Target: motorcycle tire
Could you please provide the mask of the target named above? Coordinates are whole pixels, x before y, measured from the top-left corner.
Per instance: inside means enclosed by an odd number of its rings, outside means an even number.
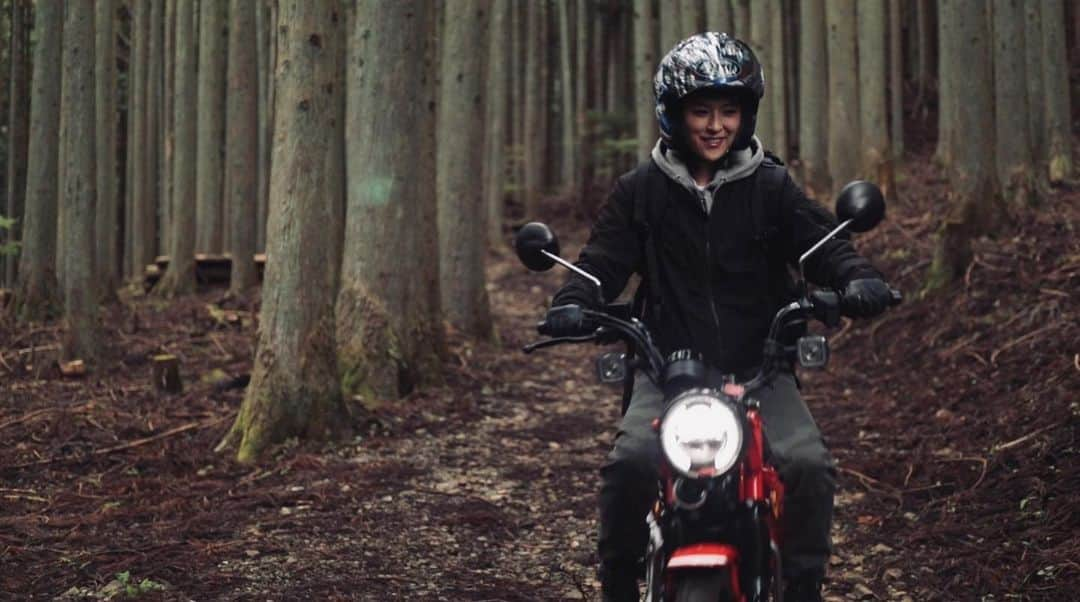
[[[675,602],[731,602],[733,598],[730,592],[729,585],[730,575],[725,571],[710,570],[690,572],[680,577],[676,583],[676,591]]]

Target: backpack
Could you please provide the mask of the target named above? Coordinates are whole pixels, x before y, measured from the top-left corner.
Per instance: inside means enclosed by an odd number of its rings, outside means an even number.
[[[665,202],[667,181],[666,177],[650,177],[658,167],[650,159],[648,164],[636,170],[630,187],[633,205],[632,223],[644,248],[645,269],[639,285],[634,294],[630,313],[633,318],[642,319],[647,308],[656,315],[662,313],[657,250],[656,242],[668,203]],[[785,275],[785,282],[770,283],[770,287],[790,287],[790,281],[783,267],[787,261],[779,253],[773,240],[776,235],[776,228],[772,226],[781,211],[779,195],[788,175],[783,160],[766,149],[763,162],[754,173],[755,183],[753,188],[751,204],[755,231],[753,239],[762,246],[769,259],[770,273]],[[626,376],[623,383],[622,412],[627,412],[633,390],[635,366],[633,347],[628,344],[626,355]]]

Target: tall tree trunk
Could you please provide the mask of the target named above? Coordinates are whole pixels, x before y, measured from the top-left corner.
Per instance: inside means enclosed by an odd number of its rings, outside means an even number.
[[[900,161],[904,151],[903,120],[903,63],[904,57],[902,44],[903,34],[903,14],[901,0],[889,0],[889,21],[890,25],[889,40],[889,46],[890,138],[893,163]]]
[[[859,114],[860,118],[859,129],[861,136],[861,172],[864,177],[870,179],[881,187],[888,198],[895,188],[892,163],[892,154],[889,144],[888,124],[886,44],[887,20],[886,0],[860,0],[857,11]]]
[[[196,193],[197,197],[196,226],[196,252],[220,254],[223,241],[223,198],[224,120],[226,53],[226,23],[227,3],[223,0],[203,0],[199,2],[198,63],[198,109],[196,168]]]
[[[488,101],[486,105],[486,133],[484,171],[484,205],[486,209],[487,241],[490,248],[501,242],[504,207],[506,174],[509,154],[506,142],[509,129],[508,109],[509,105],[509,59],[507,51],[511,43],[509,21],[510,3],[497,0],[491,4],[491,24],[488,35]],[[575,166],[575,161],[567,161],[568,165]]]
[[[637,161],[642,162],[647,161],[657,138],[653,83],[653,78],[658,62],[655,52],[656,44],[656,29],[652,19],[654,4],[653,0],[634,0],[634,60],[635,86],[634,90],[635,124],[637,143]]]
[[[258,89],[258,190],[256,200],[256,237],[255,246],[258,251],[265,250],[265,228],[268,192],[271,139],[270,96],[269,92],[272,85],[273,65],[270,55],[270,41],[273,33],[270,21],[270,8],[266,0],[256,0],[256,32],[258,53],[257,57]]]
[[[943,30],[955,35],[941,38],[942,69],[953,80],[945,89],[962,99],[963,110],[955,112],[955,132],[963,132],[963,143],[953,146],[949,172],[949,210],[940,231],[927,285],[928,290],[935,290],[961,277],[972,259],[971,242],[975,237],[993,232],[1004,216],[995,179],[992,69],[987,60],[990,50],[989,21],[986,4],[981,0],[940,0],[940,14]]]
[[[527,37],[525,41],[524,124],[525,131],[522,148],[524,179],[524,204],[526,217],[532,219],[536,217],[539,211],[544,152],[544,131],[541,127],[541,113],[546,110],[543,100],[544,81],[541,76],[542,55],[545,47],[542,32],[541,21],[546,17],[545,2],[539,1],[527,3],[526,25]]]
[[[576,153],[574,162],[576,167],[575,181],[579,184],[578,194],[581,199],[586,199],[592,174],[592,163],[590,122],[588,118],[590,74],[589,66],[589,49],[590,3],[586,0],[578,0],[576,5],[577,25],[575,36],[576,58],[575,108],[576,130],[578,136]]]
[[[827,96],[828,68],[824,6],[824,0],[806,0],[802,7],[799,58],[799,154],[803,168],[802,178],[804,186],[809,196],[820,199],[831,193],[827,160],[828,154],[828,107]]]
[[[152,258],[158,254],[158,236],[159,228],[161,188],[160,167],[162,123],[163,69],[164,69],[163,52],[164,0],[150,0],[149,33],[147,55],[146,121],[145,132],[146,138],[140,154],[145,162],[147,200],[141,206],[144,212],[143,223],[146,230],[145,236],[149,246],[148,251]]]
[[[765,148],[777,150],[775,133],[776,117],[773,110],[772,98],[776,95],[773,89],[773,79],[774,73],[770,47],[771,15],[773,7],[771,0],[750,3],[750,37],[749,42],[754,53],[762,66],[766,81],[766,87],[765,96],[760,103],[757,121],[756,133]]]
[[[1044,95],[1043,68],[1030,68],[1025,71],[1024,78],[1031,111],[1027,111],[1028,129],[1038,181],[1043,181],[1048,175],[1047,134]],[[1024,61],[1029,66],[1042,64],[1042,39],[1041,2],[1024,2],[1025,30]]]
[[[118,286],[121,274],[118,212],[120,205],[117,166],[116,139],[118,126],[116,91],[116,39],[114,30],[115,0],[98,0],[95,5],[95,86],[97,181],[97,193],[95,235],[97,272],[103,289],[108,294]]]
[[[1066,58],[1066,34],[1065,30],[1066,16],[1063,0],[1043,0],[1041,4],[1042,48],[1043,52],[1042,61],[1047,138],[1048,142],[1047,156],[1050,182],[1055,184],[1066,181],[1073,173],[1072,155],[1072,136],[1069,81],[1070,66]]]
[[[484,137],[484,96],[482,71],[470,63],[485,50],[482,45],[487,24],[488,0],[461,0],[455,11],[446,14],[441,64],[442,84],[439,103],[440,121],[438,125],[437,176],[438,220],[440,248],[440,286],[444,316],[451,325],[468,335],[487,338],[492,335],[489,304],[485,286],[484,257],[486,249],[483,226],[484,216],[482,183],[476,175],[482,173],[482,155],[473,149],[482,148]]]
[[[96,181],[95,142],[94,29],[94,5],[89,2],[67,2],[63,33],[59,177],[61,184],[60,220],[64,225],[60,259],[62,263],[65,330],[61,352],[65,358],[80,358],[90,363],[96,358],[98,345],[97,332],[98,287],[94,263],[94,236]]]
[[[934,158],[945,167],[950,165],[954,154],[952,134],[954,124],[958,121],[955,114],[960,108],[959,101],[961,97],[949,88],[957,79],[957,75],[948,71],[957,65],[945,52],[946,40],[957,35],[955,28],[957,24],[954,19],[946,19],[943,12],[947,9],[945,0],[938,0],[938,38],[939,42],[938,63],[938,128],[937,145]]]
[[[346,127],[348,190],[345,245],[341,289],[337,303],[338,356],[346,395],[364,395],[369,402],[402,396],[421,383],[439,379],[443,342],[439,287],[439,254],[436,228],[436,145],[433,83],[438,71],[433,42],[435,16],[422,9],[426,0],[361,0],[349,47],[350,57],[346,76],[348,95]],[[409,103],[386,103],[386,97],[417,99]],[[414,66],[407,72],[399,68],[404,62]],[[399,136],[406,129],[415,135]]]
[[[226,159],[227,205],[229,209],[230,249],[232,260],[230,293],[243,296],[257,282],[253,258],[255,249],[255,206],[258,189],[257,136],[257,89],[255,7],[251,0],[231,0],[229,21]]]
[[[573,67],[571,55],[574,41],[572,37],[570,12],[573,7],[565,0],[558,4],[559,34],[560,82],[561,116],[561,142],[560,149],[561,185],[564,190],[577,190],[575,164],[573,160],[575,153],[574,86]],[[489,60],[493,60],[494,56],[489,54]]]
[[[771,108],[773,139],[771,143],[777,154],[786,157],[790,151],[787,125],[788,121],[787,108],[788,93],[787,88],[787,71],[785,47],[785,12],[782,0],[768,0],[771,5],[769,17],[769,40],[768,59],[771,70],[767,75],[772,87],[765,100],[769,102]]]
[[[680,29],[679,40],[684,39],[702,31],[703,23],[703,7],[700,0],[678,0],[679,8]]]
[[[705,13],[706,17],[705,30],[710,31],[718,31],[733,34],[734,28],[734,17],[731,5],[729,0],[705,0]]]
[[[517,204],[523,204],[526,197],[524,193],[524,178],[525,119],[526,115],[525,104],[526,42],[528,38],[525,28],[526,24],[526,8],[524,3],[514,2],[510,4],[510,25],[511,33],[510,52],[512,65],[510,79],[512,137],[510,155],[510,170],[514,199]]]
[[[749,42],[751,34],[750,0],[731,0],[732,4],[733,24],[735,36],[739,39],[745,42]]]
[[[166,0],[164,26],[163,64],[164,68],[162,88],[161,120],[162,139],[159,164],[160,181],[159,196],[159,248],[163,254],[171,248],[172,190],[172,165],[175,145],[173,105],[175,93],[175,60],[176,0]]]
[[[856,78],[851,76],[857,73],[856,42],[856,3],[852,0],[825,0],[827,53],[828,57],[828,146],[827,161],[834,193],[859,175],[859,94]]]
[[[256,355],[251,381],[235,424],[223,444],[239,440],[238,461],[251,463],[269,446],[293,436],[325,438],[341,434],[347,411],[342,401],[336,365],[334,322],[330,241],[326,235],[326,224],[335,217],[327,197],[330,180],[341,175],[328,173],[326,157],[338,116],[337,95],[342,94],[332,37],[341,35],[343,16],[336,1],[282,0],[277,75],[280,95],[276,118],[271,180],[271,200],[268,231],[268,255]]]
[[[196,16],[195,0],[176,0],[175,39],[175,95],[173,101],[174,147],[172,166],[172,210],[169,254],[170,260],[166,272],[155,288],[155,292],[167,296],[184,295],[195,291],[195,279],[196,175],[196,60],[194,23]]]
[[[21,319],[38,320],[55,315],[59,303],[55,268],[56,262],[57,226],[58,211],[57,199],[60,81],[55,76],[55,67],[60,64],[64,10],[62,0],[39,0],[36,7],[35,26],[37,41],[34,48],[26,195],[25,220],[22,231],[22,243],[16,295],[16,313]]]
[[[146,219],[153,213],[148,207],[150,182],[145,159],[147,138],[146,131],[150,88],[148,84],[148,60],[151,6],[149,2],[139,2],[132,6],[131,56],[127,75],[129,82],[127,165],[128,185],[127,226],[130,232],[128,276],[133,279],[141,279],[144,268],[154,259],[154,240],[147,234],[152,231]]]
[[[21,239],[22,220],[26,193],[30,92],[29,94],[31,2],[27,0],[11,0],[11,9],[9,59],[10,69],[9,92],[9,115],[7,138],[7,207],[3,214],[16,220],[6,236],[9,241]],[[16,281],[18,256],[14,254],[1,258],[6,276],[2,283],[8,284]]]
[[[660,56],[662,57],[672,50],[677,43],[682,40],[681,2],[677,1],[668,1],[661,4],[659,11]]]
[[[993,32],[992,41],[993,51],[994,111],[996,130],[996,142],[995,151],[999,184],[1007,202],[1022,205],[1036,202],[1035,172],[1029,129],[1028,113],[1037,108],[1029,103],[1025,80],[1028,70],[1024,62],[1025,33],[1024,8],[1020,0],[995,0],[992,6]]]

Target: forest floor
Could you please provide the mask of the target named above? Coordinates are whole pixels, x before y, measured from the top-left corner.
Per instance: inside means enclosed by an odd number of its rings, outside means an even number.
[[[251,364],[256,316],[251,305],[228,301],[217,289],[171,303],[143,296],[106,307],[106,353],[86,377],[63,377],[54,362],[60,332],[54,325],[0,326],[0,599],[103,599],[131,595],[170,600],[306,599],[514,601],[596,599],[593,549],[597,471],[613,440],[620,391],[595,382],[591,360],[600,350],[590,346],[520,354],[562,273],[529,274],[503,249],[492,256],[488,279],[500,344],[477,343],[452,335],[445,383],[359,415],[355,439],[325,446],[285,444],[257,466],[243,466],[212,450],[235,416]],[[840,478],[827,600],[1066,600],[1080,592],[1080,312],[1080,191],[1058,188],[1038,211],[1018,212],[1002,236],[978,241],[972,267],[958,286],[927,299],[918,294],[930,260],[945,184],[934,167],[910,163],[885,223],[856,243],[907,294],[908,302],[878,320],[844,325],[832,336],[833,359],[826,371],[802,374],[804,393],[839,464]],[[163,352],[179,356],[186,389],[179,395],[158,394],[152,385],[150,357]],[[580,245],[585,230],[564,202],[551,216],[571,248]]]

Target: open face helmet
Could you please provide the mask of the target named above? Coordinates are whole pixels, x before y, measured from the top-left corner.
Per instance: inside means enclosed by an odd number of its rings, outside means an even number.
[[[656,102],[656,113],[662,137],[669,142],[676,140],[681,125],[680,104],[687,95],[704,90],[733,93],[739,100],[742,112],[741,126],[732,146],[732,150],[741,150],[749,145],[755,130],[758,108],[765,89],[764,75],[759,61],[747,44],[725,33],[705,32],[690,37],[678,43],[661,61],[654,78],[654,90]]]

